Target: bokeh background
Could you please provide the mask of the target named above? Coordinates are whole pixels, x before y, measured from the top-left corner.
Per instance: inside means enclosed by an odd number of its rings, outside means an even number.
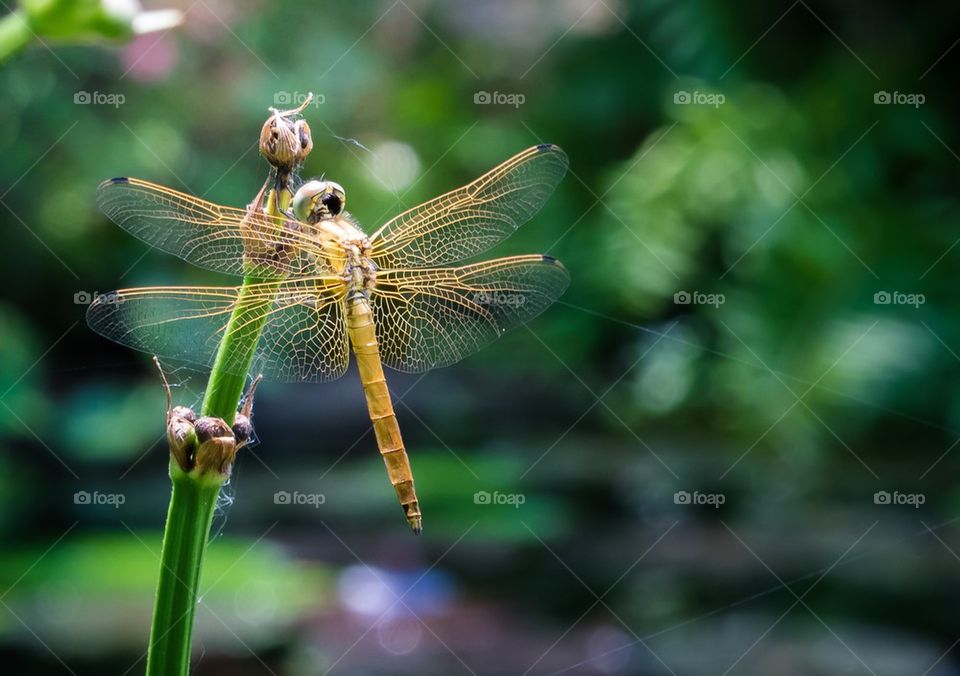
[[[424,536],[411,537],[384,477],[355,373],[326,386],[264,384],[255,409],[259,444],[242,453],[216,519],[196,628],[196,674],[954,674],[960,672],[958,473],[960,466],[960,299],[956,292],[960,163],[958,5],[803,1],[768,3],[638,0],[296,3],[173,0],[185,17],[180,28],[110,44],[73,45],[68,21],[0,65],[0,221],[6,272],[0,298],[0,656],[4,673],[136,674],[142,670],[169,487],[163,429],[164,397],[148,357],[109,343],[87,330],[83,317],[90,295],[123,286],[233,282],[147,248],[96,212],[96,183],[115,174],[143,177],[229,205],[247,204],[268,171],[254,145],[268,106],[295,103],[310,90],[319,97],[305,112],[316,142],[304,174],[329,176],[346,186],[351,210],[370,230],[407,206],[458,186],[528,145],[548,140],[567,149],[572,169],[542,212],[494,253],[548,252],[564,261],[573,279],[568,293],[545,314],[456,366],[420,376],[389,374],[425,512]],[[176,401],[198,404],[205,375],[169,363]],[[299,504],[278,504],[278,491],[303,496]]]

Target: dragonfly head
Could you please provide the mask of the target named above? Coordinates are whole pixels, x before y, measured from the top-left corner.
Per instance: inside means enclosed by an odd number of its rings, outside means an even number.
[[[310,223],[314,223],[335,218],[343,213],[346,200],[345,192],[342,186],[332,181],[320,180],[310,180],[303,184],[297,191],[293,198],[292,205],[293,212],[297,219]]]

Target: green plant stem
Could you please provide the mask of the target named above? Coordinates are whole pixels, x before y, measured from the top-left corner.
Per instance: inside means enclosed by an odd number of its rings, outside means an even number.
[[[208,536],[219,492],[229,476],[213,472],[202,472],[199,467],[187,473],[171,458],[170,473],[173,486],[161,554],[162,560],[147,663],[147,676],[186,676],[189,672],[192,635],[199,583]],[[240,372],[245,374],[249,369],[267,314],[263,304],[251,305],[245,301],[251,294],[249,286],[257,281],[245,277],[239,300],[232,314],[216,356],[200,415],[221,418],[231,425],[247,378],[232,367],[241,363],[247,366]]]
[[[232,425],[238,404],[242,395],[247,376],[263,327],[268,315],[259,294],[251,305],[251,286],[260,282],[255,279],[246,276],[236,304],[218,349],[201,408],[201,415],[221,418]],[[242,369],[235,368],[236,365],[245,365]]]
[[[20,11],[15,10],[0,19],[0,63],[2,63],[26,46],[31,41],[32,35],[26,19]]]
[[[260,288],[256,298],[252,298],[252,285],[261,284],[261,280],[246,275],[236,304],[218,349],[201,408],[201,415],[219,417],[232,425],[236,411],[262,330],[268,316],[268,309],[262,301],[264,289]],[[279,217],[289,207],[292,197],[290,189],[283,189],[279,195],[274,190],[269,194],[266,203],[266,212]]]
[[[160,575],[147,662],[147,676],[187,676],[189,672],[193,625],[198,595],[198,586],[208,537],[219,492],[229,475],[195,469],[189,472],[184,470],[171,458],[170,473],[173,486],[162,547]],[[261,304],[253,306],[243,301],[250,296],[249,286],[257,281],[245,277],[239,300],[232,314],[215,359],[200,415],[221,418],[232,425],[247,376],[238,375],[234,365],[245,364],[244,373],[249,369],[267,314]]]
[[[196,477],[184,471],[171,459],[170,474],[173,485],[161,555],[162,566],[158,585],[146,672],[150,676],[172,676],[189,673],[191,643],[198,589],[207,540],[222,482],[217,476]]]
[[[210,528],[219,492],[229,476],[197,470],[185,471],[171,457],[170,474],[173,485],[162,547],[160,576],[147,661],[146,676],[189,676],[192,635],[200,576]],[[262,330],[268,316],[268,309],[259,293],[254,299],[251,286],[261,282],[247,275],[217,352],[201,408],[201,415],[220,418],[232,425]],[[269,212],[279,214],[276,195],[271,195],[266,207]],[[278,198],[284,209],[289,205],[290,191],[286,191]]]

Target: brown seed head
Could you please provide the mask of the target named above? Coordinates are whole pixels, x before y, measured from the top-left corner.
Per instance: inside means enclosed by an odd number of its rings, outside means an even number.
[[[271,115],[264,124],[261,131],[259,148],[262,156],[279,171],[286,172],[296,171],[309,154],[313,147],[311,131],[306,121],[297,118],[304,108],[313,99],[311,94],[300,107],[291,110],[281,111],[271,108]]]
[[[192,423],[196,421],[196,414],[191,408],[184,406],[177,406],[172,408],[171,413],[171,418],[178,418],[186,421]]]
[[[241,413],[236,413],[232,430],[237,442],[238,448],[247,444],[253,436],[253,426],[249,417]]]
[[[198,440],[202,443],[213,438],[224,437],[232,437],[233,433],[225,421],[219,418],[205,416],[198,419],[195,424]]]
[[[219,418],[205,416],[198,419],[195,425],[199,445],[196,451],[193,466],[200,474],[212,473],[229,476],[237,449],[237,443],[232,431],[225,421]]]
[[[176,406],[168,411],[166,431],[169,451],[174,457],[181,468],[185,471],[189,471],[192,467],[198,442],[194,423],[197,416],[191,408],[183,406]]]

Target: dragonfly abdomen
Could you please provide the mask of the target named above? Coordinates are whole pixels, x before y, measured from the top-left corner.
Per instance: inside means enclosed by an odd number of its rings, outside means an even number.
[[[358,368],[378,446],[386,467],[388,476],[411,529],[418,535],[422,529],[422,517],[418,499],[416,495],[411,468],[402,438],[382,367],[372,314],[368,299],[359,293],[348,300],[347,324],[350,340],[357,359]]]

